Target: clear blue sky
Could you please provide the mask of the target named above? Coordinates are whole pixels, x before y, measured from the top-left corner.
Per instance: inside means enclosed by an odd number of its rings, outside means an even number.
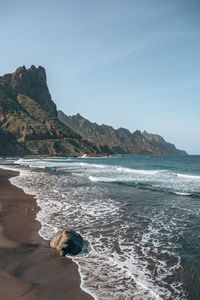
[[[66,0],[4,1],[0,0],[0,15],[1,40],[0,47],[0,74],[11,73],[19,66],[41,65],[45,67],[48,79],[48,84],[52,97],[58,108],[71,115],[79,113],[90,120],[111,125],[115,128],[124,127],[128,128],[131,132],[138,129],[160,134],[167,140],[175,143],[177,147],[184,149],[192,154],[200,154],[200,0],[80,0]]]

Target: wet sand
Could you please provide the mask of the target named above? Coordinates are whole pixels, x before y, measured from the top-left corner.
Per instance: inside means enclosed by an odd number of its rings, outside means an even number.
[[[80,289],[80,279],[77,265],[65,257],[60,257],[53,249],[49,248],[49,244],[38,235],[38,231],[40,227],[40,223],[35,220],[36,213],[39,209],[36,204],[34,197],[26,194],[20,189],[14,186],[9,182],[9,178],[18,174],[17,172],[9,171],[0,169],[0,299],[9,300],[17,299],[30,300],[92,300],[92,297]]]

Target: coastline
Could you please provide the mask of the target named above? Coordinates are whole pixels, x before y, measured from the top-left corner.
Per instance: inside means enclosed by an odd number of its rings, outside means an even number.
[[[68,299],[81,300],[93,300],[91,296],[80,289],[80,277],[78,271],[78,267],[71,259],[64,257],[60,257],[54,250],[49,247],[48,241],[43,240],[38,234],[40,227],[40,223],[34,218],[39,210],[36,201],[32,195],[25,194],[23,190],[18,188],[10,183],[9,178],[17,176],[18,172],[8,170],[0,169],[0,261],[0,298],[7,300],[15,299],[36,300],[60,300]]]

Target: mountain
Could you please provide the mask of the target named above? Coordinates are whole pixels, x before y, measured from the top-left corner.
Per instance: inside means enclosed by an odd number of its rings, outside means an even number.
[[[146,131],[142,133],[138,130],[132,133],[128,130],[124,128],[120,128],[116,130],[112,127],[107,125],[100,125],[91,122],[83,117],[78,113],[77,115],[69,116],[65,115],[62,111],[58,111],[58,116],[59,120],[80,134],[83,138],[102,146],[105,145],[109,146],[110,151],[116,154],[175,154],[186,154],[186,152],[181,150],[176,149],[174,145],[167,142],[159,135],[149,134]]]
[[[106,147],[97,146],[84,139],[76,132],[60,121],[57,116],[57,109],[55,103],[52,101],[46,81],[46,73],[44,68],[40,66],[37,68],[32,65],[28,70],[24,66],[19,68],[13,73],[0,76],[0,156],[13,156],[36,155],[46,155],[77,156],[85,154],[93,156],[105,154],[109,154]]]
[[[145,131],[142,133],[149,142],[156,147],[163,150],[163,151],[167,151],[168,154],[179,154],[183,155],[187,154],[186,152],[182,150],[176,149],[175,145],[171,143],[165,141],[164,138],[159,135],[155,134],[151,134],[146,131]]]

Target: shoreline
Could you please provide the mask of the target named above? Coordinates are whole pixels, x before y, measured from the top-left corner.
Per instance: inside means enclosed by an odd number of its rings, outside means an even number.
[[[4,169],[0,169],[0,261],[0,298],[7,300],[15,299],[34,300],[65,300],[93,300],[92,296],[83,291],[80,287],[81,282],[78,267],[72,260],[66,257],[61,257],[49,246],[49,242],[41,238],[38,233],[41,226],[39,222],[35,219],[37,212],[41,209],[37,206],[36,199],[31,195],[25,194],[23,190],[11,184],[9,178],[17,176],[19,172]]]

